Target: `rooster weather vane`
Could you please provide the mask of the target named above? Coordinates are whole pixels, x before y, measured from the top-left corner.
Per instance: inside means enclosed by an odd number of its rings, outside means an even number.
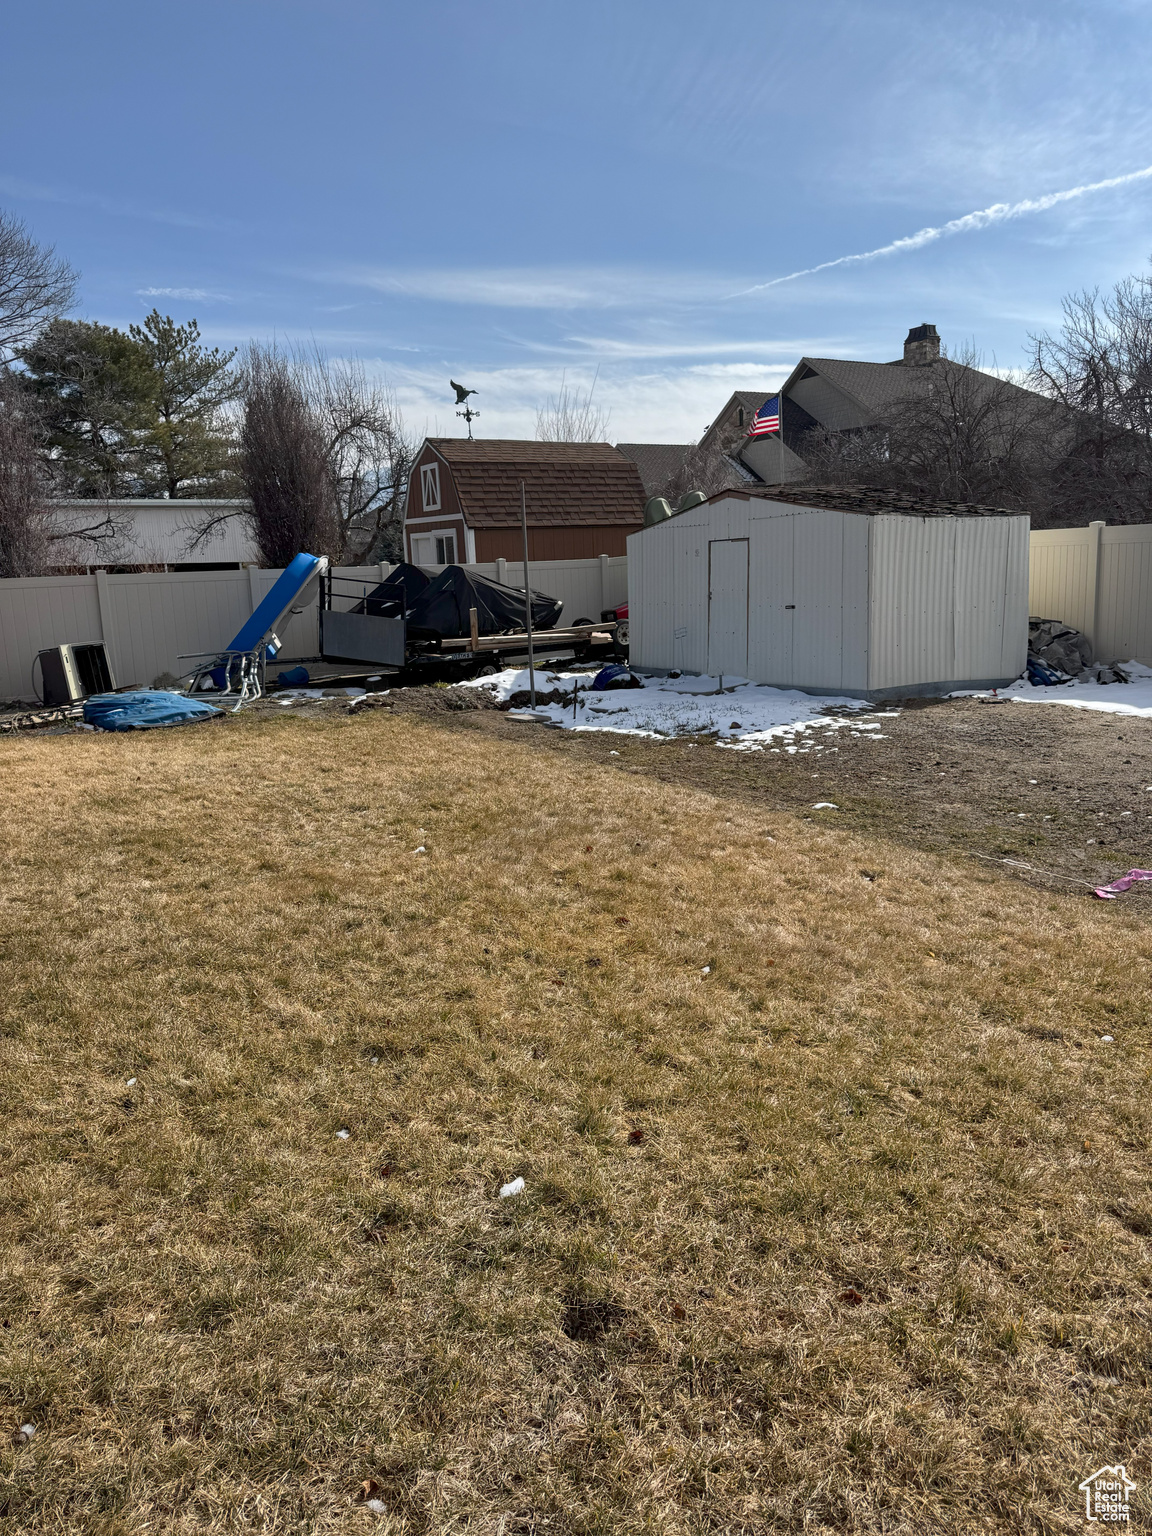
[[[471,422],[481,414],[466,404],[469,397],[478,391],[466,388],[450,379],[450,385],[456,393],[456,404],[465,406],[464,410],[458,410],[455,414],[465,420],[468,426],[468,435],[470,441],[473,437]]]

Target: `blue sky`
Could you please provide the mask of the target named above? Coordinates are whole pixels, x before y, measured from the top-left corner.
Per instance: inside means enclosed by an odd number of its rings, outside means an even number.
[[[895,358],[909,325],[931,320],[952,345],[970,341],[1001,368],[1022,362],[1028,333],[1058,324],[1062,294],[1146,269],[1152,248],[1152,176],[766,288],[772,278],[881,246],[996,204],[1013,204],[1152,167],[1152,0],[815,0],[751,7],[650,0],[422,0],[199,0],[195,5],[167,0],[43,0],[5,9],[0,201],[81,270],[80,315],[124,326],[154,305],[230,346],[253,337],[316,340],[336,355],[357,355],[391,381],[414,431],[458,432],[448,376],[477,387],[480,436],[532,436],[536,409],[560,384],[595,385],[615,440],[694,441],[734,388],[774,387],[801,355]]]

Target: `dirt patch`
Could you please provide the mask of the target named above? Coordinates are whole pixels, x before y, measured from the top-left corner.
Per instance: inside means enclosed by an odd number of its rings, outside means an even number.
[[[371,694],[353,701],[349,706],[349,713],[377,710],[395,714],[429,714],[434,715],[496,711],[499,707],[492,693],[484,688],[421,686],[395,689],[385,693]]]
[[[898,712],[839,716],[833,726],[812,728],[790,739],[798,750],[737,751],[718,745],[711,737],[657,741],[607,732],[571,732],[525,725],[494,713],[466,725],[531,742],[542,752],[606,761],[621,770],[706,789],[715,794],[878,835],[929,851],[955,851],[1030,864],[1052,875],[1053,888],[1080,892],[1152,857],[1152,721],[1085,710],[976,699],[909,702]],[[814,810],[820,801],[834,803],[836,810]]]

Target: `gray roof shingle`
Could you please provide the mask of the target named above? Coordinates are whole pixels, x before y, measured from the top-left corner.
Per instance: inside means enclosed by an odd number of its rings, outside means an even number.
[[[878,363],[849,360],[804,357],[788,384],[797,383],[804,376],[803,369],[809,368],[820,374],[838,389],[851,396],[869,413],[879,415],[898,402],[927,392],[943,370],[952,370],[969,376],[981,387],[987,389],[1007,387],[1035,400],[1040,397],[996,376],[944,358],[927,365],[907,365],[902,362]]]
[[[617,448],[637,465],[646,495],[650,496],[659,492],[682,467],[686,457],[694,445],[687,444],[640,443],[617,443]]]

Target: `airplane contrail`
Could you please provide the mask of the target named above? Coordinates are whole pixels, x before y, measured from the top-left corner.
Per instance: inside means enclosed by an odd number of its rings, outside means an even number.
[[[760,283],[733,296],[742,297],[803,277],[841,266],[869,261],[878,258],[917,249],[946,237],[976,230],[1027,214],[1044,211],[1059,204],[1093,193],[1152,178],[1152,165],[1136,171],[1013,203],[997,203],[949,221],[939,226],[931,226],[870,251],[843,256]]]

